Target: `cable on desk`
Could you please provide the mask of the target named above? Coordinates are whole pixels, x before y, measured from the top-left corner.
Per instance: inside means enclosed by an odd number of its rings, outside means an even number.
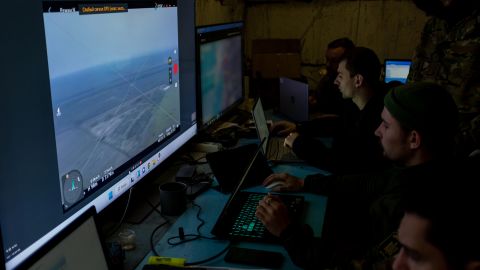
[[[202,236],[200,232],[200,228],[205,224],[205,222],[200,216],[201,210],[202,208],[197,204],[193,201],[191,201],[192,205],[196,206],[199,209],[197,213],[196,217],[200,222],[200,223],[197,227],[197,234],[187,234],[183,235],[184,239],[176,242],[173,242],[174,239],[180,239],[180,236],[176,236],[168,238],[167,241],[168,244],[174,246],[199,239],[220,240],[222,240],[215,237],[210,237]]]
[[[163,223],[162,223],[155,228],[152,232],[151,236],[150,237],[150,244],[152,252],[156,255],[154,256],[159,256],[159,255],[156,251],[154,246],[153,239],[154,236],[156,231],[165,225],[169,223],[169,220],[167,220]]]
[[[207,164],[208,162],[199,161],[205,158],[205,155],[201,157],[196,159],[190,154],[187,154],[181,157],[180,158],[179,162],[176,162],[172,164],[175,166],[184,164],[195,165]]]
[[[152,207],[151,208],[139,221],[128,221],[130,220],[124,221],[127,223],[133,225],[137,225],[142,224],[145,220],[146,218],[150,216],[152,212],[157,211],[155,212],[160,213],[156,208],[161,204],[159,203],[155,206],[149,201],[146,199],[145,199],[148,205]]]
[[[152,204],[154,203],[152,203],[147,199],[144,200],[148,203],[146,204],[148,204],[152,207],[152,211],[154,211],[158,213],[160,215],[165,219],[166,219],[163,215],[157,208],[160,204],[160,202],[155,205]]]
[[[127,201],[125,208],[125,209],[121,218],[117,225],[112,229],[113,230],[106,235],[112,236],[121,226],[125,217],[129,206],[132,193],[133,189],[133,187],[132,186],[129,190],[129,193]]]
[[[197,227],[197,234],[187,234],[185,235],[172,237],[167,240],[168,244],[175,246],[181,244],[195,240],[199,239],[222,240],[217,238],[211,237],[205,237],[200,234],[200,228],[206,223],[200,216],[201,211],[201,207],[193,201],[191,201],[192,205],[198,207],[198,211],[196,216],[200,223]],[[212,260],[218,257],[227,251],[231,247],[231,242],[229,242],[226,248],[217,254],[213,256],[206,259],[189,263],[185,263],[185,266],[189,266],[201,264]],[[168,220],[163,223],[157,226],[153,231],[150,237],[150,241],[151,249],[155,256],[159,256],[155,249],[153,242],[153,238],[156,231],[163,226],[169,223]],[[171,240],[179,238],[180,240],[181,237],[185,239],[173,244]],[[194,237],[186,240],[184,237]]]
[[[166,220],[168,220],[168,218],[163,215],[158,209],[158,206],[160,206],[160,202],[155,205],[147,199],[145,198],[146,203],[151,207],[151,210],[143,217],[142,217],[140,221],[136,221],[134,222],[130,221],[126,221],[127,223],[135,225],[142,224],[145,219],[153,212],[155,211],[156,212],[163,218]]]

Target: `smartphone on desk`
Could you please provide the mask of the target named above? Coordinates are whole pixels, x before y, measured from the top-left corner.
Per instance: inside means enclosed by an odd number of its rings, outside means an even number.
[[[269,268],[280,268],[282,265],[284,257],[281,253],[277,252],[236,247],[231,247],[224,259],[226,262],[251,265]]]

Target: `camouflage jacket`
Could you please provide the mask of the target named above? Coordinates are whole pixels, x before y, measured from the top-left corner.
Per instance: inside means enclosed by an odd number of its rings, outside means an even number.
[[[480,10],[475,10],[471,15],[452,25],[449,24],[444,20],[433,17],[428,20],[423,30],[420,43],[416,49],[408,79],[409,82],[422,81],[429,81],[438,83],[445,87],[452,95],[459,109],[460,113],[480,113]]]

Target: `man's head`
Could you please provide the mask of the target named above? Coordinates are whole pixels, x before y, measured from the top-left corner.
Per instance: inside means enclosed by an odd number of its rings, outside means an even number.
[[[472,13],[473,10],[479,7],[479,0],[414,0],[415,5],[420,9],[425,12],[427,16],[431,16],[446,20],[450,22],[455,22],[459,20]]]
[[[389,91],[385,97],[384,102],[384,109],[381,116],[382,122],[375,132],[380,139],[384,151],[384,155],[391,160],[407,166],[425,162],[425,159],[436,158],[450,154],[453,146],[454,138],[457,128],[458,113],[457,108],[451,96],[447,91],[437,84],[421,82],[409,84],[395,88]]]
[[[402,247],[393,264],[393,269],[398,270],[402,269],[409,270],[423,269],[427,270],[472,269],[480,269],[480,250],[478,246],[480,239],[480,223],[477,216],[480,209],[480,201],[477,194],[479,185],[474,183],[477,178],[469,178],[465,175],[461,176],[453,172],[450,176],[456,176],[455,181],[445,181],[441,179],[416,179],[410,183],[409,188],[402,201],[405,213],[398,230],[399,241]]]
[[[381,65],[377,56],[373,50],[363,47],[355,47],[347,54],[345,56],[340,62],[337,69],[338,73],[335,83],[338,86],[343,98],[353,98],[356,93],[356,89],[363,87],[373,88],[378,82],[381,70]]]
[[[328,74],[334,78],[336,77],[338,65],[340,61],[344,57],[345,53],[347,53],[355,47],[354,43],[348,38],[344,37],[345,38],[340,38],[335,40],[331,42],[327,45],[327,49],[325,53],[326,62],[327,70]]]

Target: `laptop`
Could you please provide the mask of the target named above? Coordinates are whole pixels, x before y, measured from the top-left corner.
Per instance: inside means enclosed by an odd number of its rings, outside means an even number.
[[[279,77],[279,111],[284,115],[291,121],[300,122],[309,121],[309,116],[308,104],[309,88],[307,83],[306,83],[283,77]]]
[[[94,207],[90,207],[86,212],[82,214],[73,222],[66,227],[58,234],[50,240],[47,243],[19,265],[17,269],[36,269],[34,270],[67,269],[71,270],[80,269],[109,269],[109,263],[105,256],[105,251],[103,243],[100,239],[95,219],[96,211]]]
[[[383,82],[388,83],[392,81],[397,81],[402,83],[405,84],[408,76],[411,64],[411,60],[403,59],[385,59],[384,67],[385,69],[385,78]]]
[[[257,149],[257,144],[249,144],[230,149],[206,154],[206,159],[218,183],[219,190],[224,193],[229,193],[234,190],[240,180],[245,168],[248,166],[250,157],[254,155]],[[243,184],[244,187],[258,185],[273,172],[266,159],[263,155],[258,155],[254,163]]]
[[[262,151],[267,160],[280,162],[301,162],[302,160],[297,157],[291,148],[284,146],[284,138],[280,137],[276,137],[270,136],[270,134],[265,115],[261,99],[258,99],[255,104],[252,111],[253,118],[254,122],[260,141],[266,140],[266,143],[262,146]]]
[[[212,234],[221,239],[226,239],[234,241],[238,240],[243,241],[257,241],[271,243],[278,243],[279,239],[271,234],[264,226],[261,221],[256,218],[255,213],[258,203],[266,194],[254,192],[240,191],[246,178],[250,171],[255,160],[261,153],[262,147],[266,140],[265,138],[260,144],[253,157],[249,159],[250,161],[241,179],[223,209],[212,230]],[[304,207],[304,196],[292,195],[278,194],[279,198],[285,203],[289,210],[290,215],[292,219],[296,219],[300,217]]]

